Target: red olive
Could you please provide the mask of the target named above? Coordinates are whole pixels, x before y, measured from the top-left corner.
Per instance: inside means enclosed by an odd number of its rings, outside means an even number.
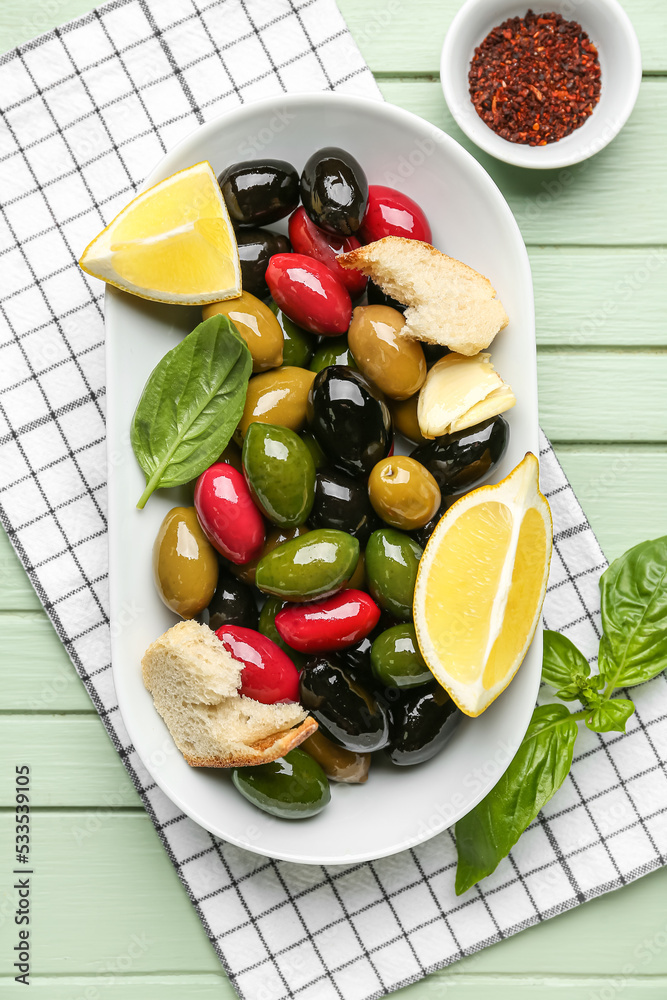
[[[350,324],[352,305],[348,291],[325,265],[304,254],[290,253],[273,255],[266,270],[265,278],[274,301],[293,322],[311,332],[326,335],[339,335],[346,332]]]
[[[199,521],[206,536],[216,550],[235,564],[243,564],[259,556],[265,537],[265,528],[263,518],[254,503],[243,475],[229,463],[216,462],[200,475],[195,486],[194,501]]]
[[[405,194],[392,188],[380,185],[371,185],[366,209],[359,235],[363,243],[371,243],[388,236],[397,236],[432,243],[432,236],[430,226],[422,210],[416,202]]]
[[[230,654],[244,665],[241,675],[240,694],[265,704],[273,704],[286,701],[295,702],[299,700],[299,673],[289,656],[269,638],[252,629],[240,626],[225,625],[216,630],[216,634]]]
[[[363,590],[347,589],[323,600],[302,605],[291,605],[281,610],[275,617],[275,626],[280,636],[289,646],[303,653],[318,653],[342,649],[357,643],[374,629],[380,617],[380,608]]]
[[[353,236],[332,235],[319,228],[308,216],[302,205],[289,218],[289,237],[293,250],[297,253],[306,255],[320,262],[330,269],[339,282],[345,286],[353,299],[362,295],[366,288],[368,278],[359,271],[352,269],[344,269],[336,260],[337,255],[348,252],[361,246],[359,240]]]

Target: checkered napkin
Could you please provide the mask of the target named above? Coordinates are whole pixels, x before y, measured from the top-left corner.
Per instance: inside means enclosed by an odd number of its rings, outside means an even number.
[[[572,776],[494,875],[459,899],[453,894],[455,851],[451,833],[442,833],[415,849],[372,864],[325,868],[274,862],[222,843],[180,813],[152,782],[129,741],[117,708],[109,662],[108,643],[102,289],[75,266],[78,253],[129,199],[159,156],[196,125],[247,100],[287,91],[324,89],[380,96],[332,0],[119,0],[14,51],[0,59],[0,312],[0,513],[3,524],[133,780],[237,993],[249,1000],[279,1000],[286,997],[362,1000],[386,993],[522,929],[623,884],[665,863],[667,794],[667,685],[663,676],[632,692],[638,708],[625,735],[580,734]],[[592,658],[599,632],[597,579],[606,562],[548,442],[542,440],[542,482],[554,514],[555,550],[545,617],[548,627],[564,631]]]

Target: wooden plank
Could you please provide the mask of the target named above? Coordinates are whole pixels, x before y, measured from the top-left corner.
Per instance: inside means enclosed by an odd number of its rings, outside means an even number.
[[[454,123],[446,106],[439,83],[389,79],[378,81],[386,99],[415,113],[439,126],[472,152],[495,180],[512,208],[527,243],[540,245],[565,244],[571,245],[628,244],[645,246],[664,243],[667,220],[667,187],[664,183],[663,136],[667,127],[667,80],[660,78],[648,78],[642,84],[637,105],[625,128],[611,144],[594,157],[570,168],[552,171],[526,170],[501,163],[476,148]]]
[[[603,248],[532,247],[529,251],[535,293],[537,345],[556,345],[566,347],[589,346],[667,346],[667,251],[661,248],[616,249]]]
[[[36,610],[41,609],[41,604],[4,530],[0,526],[0,610]]]
[[[455,1000],[514,1000],[535,1000],[536,995],[545,1000],[590,1000],[615,996],[620,980],[612,977],[594,977],[476,976],[434,973],[425,980],[391,994],[398,1000],[425,998]],[[202,974],[171,976],[126,976],[119,973],[93,977],[31,977],[32,995],[53,1000],[101,1000],[108,986],[113,986],[113,1000],[231,1000],[237,996],[224,975]],[[667,978],[660,976],[625,976],[621,982],[629,1000],[635,997],[662,1000],[667,993]],[[0,978],[0,992],[15,987],[12,979]]]
[[[366,60],[375,72],[406,72],[439,73],[440,53],[445,34],[454,15],[461,5],[459,0],[412,0],[408,3],[392,0],[370,5],[366,0],[339,0],[339,6]],[[667,33],[667,9],[651,0],[625,0],[623,6],[630,17],[639,37],[645,71],[665,70],[667,66],[665,48],[661,41]],[[572,17],[577,18],[576,7]]]
[[[44,612],[10,613],[0,613],[0,641],[5,667],[0,673],[0,706],[3,711],[28,711],[39,712],[80,711],[96,713],[92,703],[52,625]],[[17,581],[27,578],[21,566],[17,565],[11,572]]]
[[[178,972],[220,973],[219,963],[146,814],[132,811],[103,814],[73,810],[33,813],[33,855],[35,866],[33,909],[34,975],[90,975],[118,967],[118,957],[126,955],[134,937],[146,939],[146,946],[125,971],[134,976],[146,973],[168,974]],[[629,964],[639,973],[667,976],[667,951],[664,947],[665,922],[664,901],[667,890],[667,869],[663,869],[628,886],[535,927],[459,963],[455,972],[478,975],[511,974],[602,977],[629,974]],[[0,855],[10,858],[14,816],[5,811],[0,816]],[[7,879],[0,890],[0,914],[10,915],[15,902]],[[12,959],[10,947],[0,949],[0,975],[10,976]],[[649,968],[639,966],[641,946],[655,950]],[[429,986],[411,987],[414,999]]]
[[[0,770],[0,806],[10,806],[13,800],[14,764],[28,764],[32,767],[31,800],[33,806],[97,806],[101,811],[128,806],[141,807],[141,802],[97,714],[48,716],[30,715],[4,715],[0,729],[0,759],[10,762],[10,766]]]
[[[649,351],[644,352],[557,351],[538,351],[538,381],[540,421],[546,433],[555,441],[581,442],[644,441],[667,441],[667,354]]]

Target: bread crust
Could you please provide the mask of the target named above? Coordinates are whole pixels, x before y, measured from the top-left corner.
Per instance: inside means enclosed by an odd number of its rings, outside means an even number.
[[[318,729],[318,722],[313,718],[309,716],[296,727],[268,737],[249,745],[259,755],[240,754],[232,758],[208,758],[194,757],[183,754],[188,764],[193,767],[230,768],[253,766],[272,762],[283,756],[291,750],[297,747]]]

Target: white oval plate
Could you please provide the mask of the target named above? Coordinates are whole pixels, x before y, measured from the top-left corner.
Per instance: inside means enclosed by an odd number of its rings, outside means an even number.
[[[478,720],[463,719],[444,752],[420,767],[396,768],[380,759],[374,761],[367,785],[332,784],[332,803],[315,818],[297,822],[276,820],[260,812],[236,792],[226,771],[190,768],[175,747],[142,682],[140,662],[145,647],[177,620],[159,600],[152,581],[151,549],[159,524],[169,508],[188,500],[183,490],[157,491],[142,512],[134,508],[145,484],[129,442],[130,422],[144,383],[158,360],[200,321],[200,311],[148,302],[108,287],[106,299],[108,404],[110,575],[113,674],[122,715],[135,749],[157,783],[180,809],[220,838],[259,854],[301,863],[346,864],[391,855],[427,839],[456,822],[482,798],[501,776],[522,739],[535,703],[541,668],[541,635],[539,631],[515,680]],[[378,101],[323,94],[287,96],[242,107],[198,128],[167,155],[147,179],[146,186],[206,158],[217,173],[233,161],[261,156],[290,160],[300,171],[311,152],[329,144],[346,148],[362,163],[370,182],[402,188],[422,206],[432,224],[434,245],[490,277],[511,320],[492,346],[493,361],[514,389],[519,403],[509,414],[511,441],[495,480],[505,477],[529,449],[537,454],[538,436],[533,293],[527,253],[509,206],[482,167],[450,137],[411,113]]]

